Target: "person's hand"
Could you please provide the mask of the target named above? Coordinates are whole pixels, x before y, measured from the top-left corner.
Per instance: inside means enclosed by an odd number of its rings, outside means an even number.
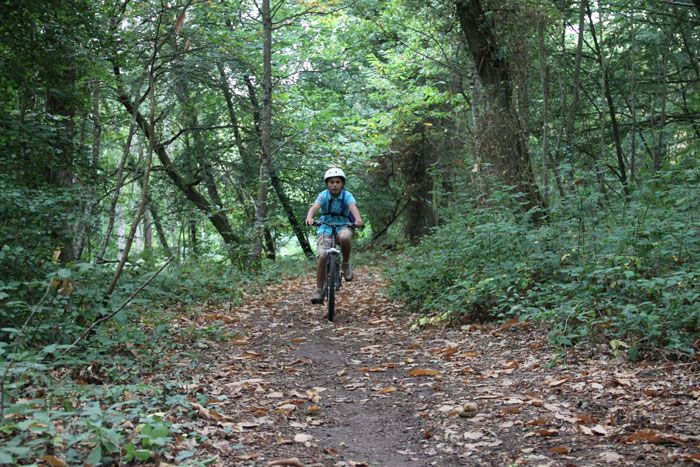
[[[364,224],[362,220],[361,219],[357,219],[356,221],[355,219],[354,225],[359,228],[365,227],[364,226]]]
[[[313,225],[314,221],[315,220],[311,217],[307,217],[305,220],[305,224],[309,226]]]

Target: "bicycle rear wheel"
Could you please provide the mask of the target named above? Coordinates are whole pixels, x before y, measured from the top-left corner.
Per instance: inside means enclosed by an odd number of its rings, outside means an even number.
[[[333,322],[335,314],[335,295],[337,279],[338,269],[338,259],[336,255],[329,255],[328,262],[329,260],[328,277],[327,275],[328,291],[328,320]]]

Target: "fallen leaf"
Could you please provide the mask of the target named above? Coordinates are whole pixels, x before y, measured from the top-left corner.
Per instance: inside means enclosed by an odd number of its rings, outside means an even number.
[[[269,467],[280,466],[284,466],[303,467],[303,464],[298,458],[294,457],[295,458],[280,459],[272,461],[266,465]]]
[[[570,452],[571,448],[569,447],[559,446],[549,447],[549,451],[554,453],[561,454],[565,454]]]
[[[303,443],[311,441],[314,437],[312,435],[299,433],[295,435],[294,440],[295,442],[299,443]]]
[[[700,453],[698,453],[694,454],[681,456],[685,459],[691,462],[698,464],[700,464]]]
[[[606,463],[613,463],[622,461],[624,458],[624,456],[617,453],[613,451],[607,451],[600,453],[599,457]]]
[[[393,392],[394,392],[398,389],[396,387],[392,386],[388,386],[377,392],[380,394],[387,394]]]
[[[681,436],[666,433],[658,432],[652,429],[641,429],[626,438],[621,438],[621,442],[630,443],[638,441],[654,444],[663,444],[667,443],[680,444],[685,444],[688,440]]]
[[[47,463],[52,466],[55,467],[68,467],[67,463],[61,459],[55,456],[51,455],[45,455],[42,459]]]
[[[561,378],[563,379],[553,380],[549,380],[545,381],[545,384],[550,387],[557,387],[568,381],[568,378]]]
[[[436,375],[440,372],[439,371],[434,369],[415,369],[408,372],[409,376],[431,376]]]
[[[630,386],[630,384],[631,384],[629,380],[624,378],[612,378],[612,382],[617,384],[621,386]]]
[[[557,431],[555,430],[541,429],[537,430],[533,430],[532,433],[535,433],[544,436],[552,436],[557,434]]]

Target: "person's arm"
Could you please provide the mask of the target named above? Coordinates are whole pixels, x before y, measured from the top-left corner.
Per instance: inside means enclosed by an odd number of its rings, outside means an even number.
[[[305,222],[306,225],[312,225],[314,221],[314,217],[317,212],[321,209],[321,205],[317,202],[314,202],[310,209],[309,210],[306,217]]]
[[[350,211],[354,217],[355,221],[354,225],[358,227],[363,227],[364,225],[361,216],[357,207],[356,203],[350,203],[348,206]]]

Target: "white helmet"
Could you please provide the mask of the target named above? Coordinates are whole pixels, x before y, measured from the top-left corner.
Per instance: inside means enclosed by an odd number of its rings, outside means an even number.
[[[342,178],[344,182],[346,181],[346,177],[344,172],[342,169],[338,168],[330,168],[325,172],[324,181],[325,182],[330,178],[334,177],[338,177]]]

